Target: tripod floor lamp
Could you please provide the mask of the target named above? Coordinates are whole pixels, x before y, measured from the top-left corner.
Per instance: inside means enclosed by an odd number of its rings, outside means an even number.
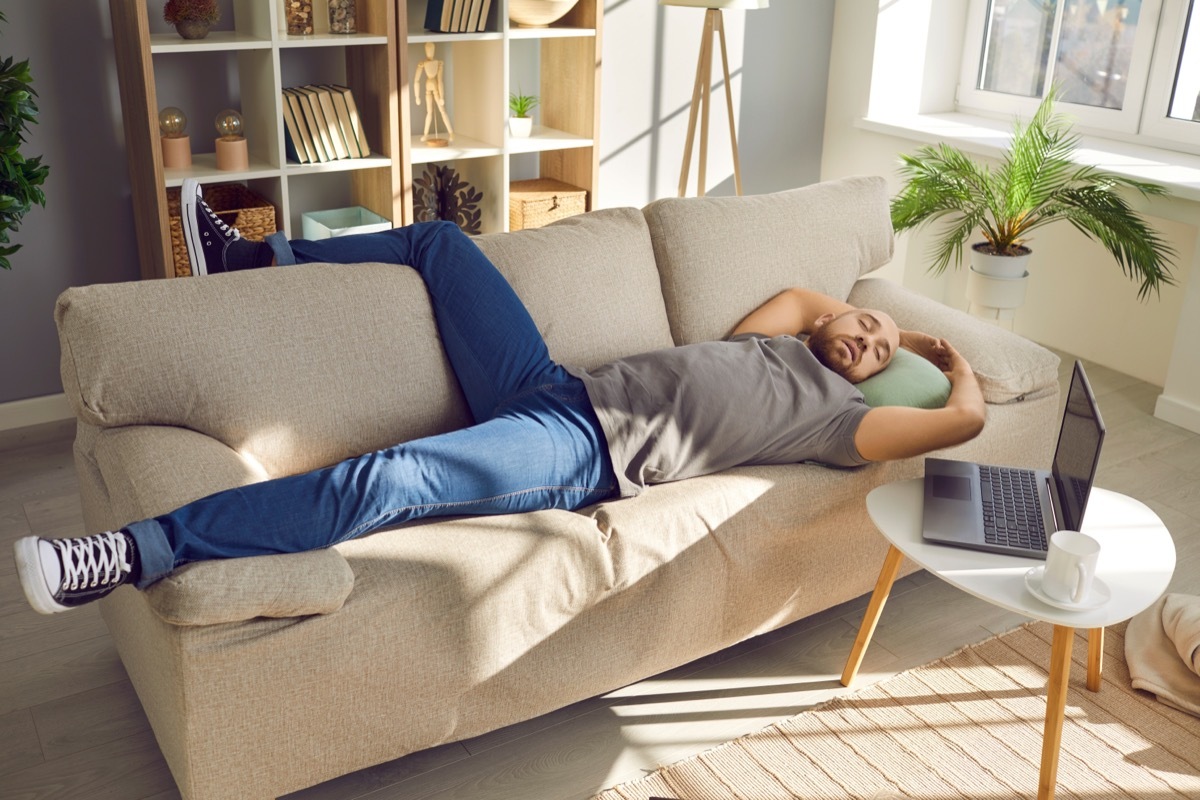
[[[713,41],[716,36],[720,45],[736,191],[737,195],[742,194],[739,158],[736,135],[734,110],[722,13],[724,9],[749,10],[767,8],[770,0],[659,0],[660,5],[695,7],[706,10],[690,110],[679,188],[679,197],[685,196],[697,125],[699,116],[699,142],[697,194],[702,197],[705,192],[709,113],[709,106],[712,82]]]

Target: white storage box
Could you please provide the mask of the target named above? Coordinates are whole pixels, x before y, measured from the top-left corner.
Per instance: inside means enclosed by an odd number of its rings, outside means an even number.
[[[309,212],[302,214],[302,238],[309,240],[322,239],[339,236],[388,230],[392,228],[391,221],[361,206]]]

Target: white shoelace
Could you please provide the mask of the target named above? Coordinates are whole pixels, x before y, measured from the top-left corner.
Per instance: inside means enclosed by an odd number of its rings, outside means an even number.
[[[206,205],[205,206],[211,219],[218,225],[221,233],[226,236],[232,236],[233,241],[241,238],[240,231],[235,228],[231,228],[228,224],[221,220],[219,215]]]
[[[86,537],[51,541],[59,553],[63,569],[62,585],[64,589],[74,590],[119,582],[133,568],[129,562],[128,543],[125,535],[119,532],[107,532]]]

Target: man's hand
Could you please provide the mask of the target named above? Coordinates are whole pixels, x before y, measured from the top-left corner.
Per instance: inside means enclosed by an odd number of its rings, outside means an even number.
[[[900,330],[900,346],[925,358],[940,367],[937,352],[937,346],[941,340],[926,333],[915,331]]]

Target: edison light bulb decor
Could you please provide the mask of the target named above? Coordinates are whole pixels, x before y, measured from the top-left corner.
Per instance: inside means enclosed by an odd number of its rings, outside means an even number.
[[[242,115],[237,111],[233,109],[226,109],[218,113],[215,120],[215,125],[219,136],[223,139],[236,139],[242,137],[243,125]]]
[[[245,170],[249,168],[247,142],[243,134],[243,122],[242,115],[234,109],[225,109],[218,113],[215,119],[215,126],[219,137],[215,140],[216,164],[218,170]]]
[[[161,146],[164,168],[176,169],[190,167],[192,163],[190,141],[190,137],[186,134],[187,118],[184,112],[177,107],[169,106],[160,111],[158,118],[161,135]]]
[[[158,117],[161,134],[168,138],[179,138],[185,135],[187,120],[185,113],[177,107],[165,107],[160,112]]]

